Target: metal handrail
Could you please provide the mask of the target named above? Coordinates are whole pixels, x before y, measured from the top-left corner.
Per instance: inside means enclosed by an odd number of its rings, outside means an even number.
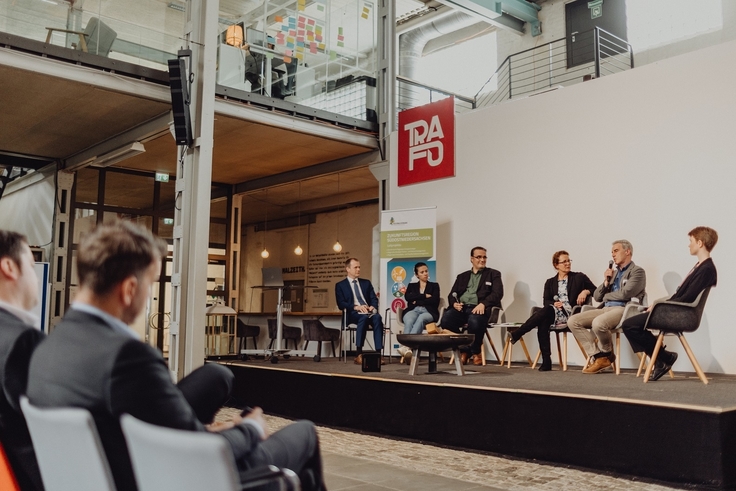
[[[475,98],[472,98],[465,96],[439,88],[425,84],[419,82],[400,75],[396,75],[396,80],[407,84],[425,89],[431,92],[436,92],[448,96],[453,96],[457,100],[459,100],[471,104],[472,108],[475,108]]]

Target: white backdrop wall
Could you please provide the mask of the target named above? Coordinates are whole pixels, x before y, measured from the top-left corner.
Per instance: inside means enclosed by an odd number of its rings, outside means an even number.
[[[736,65],[730,62],[736,55],[736,42],[729,42],[618,74],[537,96],[456,116],[456,178],[397,188],[396,183],[396,133],[392,139],[390,203],[394,209],[437,205],[438,277],[443,292],[448,292],[455,275],[469,268],[469,248],[479,244],[488,247],[488,265],[502,271],[505,290],[503,304],[509,321],[525,321],[531,306],[541,304],[543,282],[555,273],[550,261],[553,251],[566,249],[574,260],[573,270],[586,272],[597,285],[610,257],[611,241],[626,238],[634,244],[634,261],[646,269],[650,300],[671,294],[696,261],[688,253],[688,231],[699,224],[714,227],[721,237],[713,255],[720,276],[717,288],[711,293],[700,330],[687,337],[704,371],[736,373],[736,359],[731,355],[736,338],[730,301],[736,296],[736,258],[733,253],[736,236],[736,172],[733,137],[736,120]],[[668,338],[668,347],[681,352],[677,370],[692,370],[677,340]],[[627,343],[622,341],[623,367],[633,367],[635,358]],[[571,363],[582,363],[582,357],[571,340]],[[532,333],[525,338],[536,352],[536,338]]]

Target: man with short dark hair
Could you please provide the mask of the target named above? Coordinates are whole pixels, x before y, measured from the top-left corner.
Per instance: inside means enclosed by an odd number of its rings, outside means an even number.
[[[464,348],[461,354],[461,360],[465,365],[472,354],[473,365],[482,365],[481,349],[491,313],[493,307],[501,308],[501,301],[503,297],[503,285],[500,271],[486,267],[487,253],[485,248],[477,246],[471,249],[470,258],[472,269],[458,275],[448,297],[450,307],[445,312],[441,320],[440,324],[443,329],[459,333],[461,328],[466,324],[468,333],[475,335],[475,339],[469,348]]]
[[[34,267],[35,263],[32,253],[24,236],[15,232],[0,230],[0,380],[2,384],[2,393],[0,393],[0,439],[21,490],[42,490],[43,486],[29,433],[19,405],[19,397],[25,393],[29,362],[33,351],[44,338],[44,334],[34,327],[39,324],[39,319],[29,312],[38,303],[38,282]]]
[[[229,423],[206,427],[231,392],[233,373],[222,365],[208,364],[196,370],[175,385],[171,382],[168,367],[158,351],[137,339],[137,335],[128,326],[140,313],[150,295],[151,285],[158,280],[162,259],[167,252],[166,245],[147,231],[129,222],[121,222],[111,225],[102,225],[82,239],[78,249],[77,265],[80,287],[69,311],[31,360],[27,393],[31,403],[40,407],[80,407],[91,410],[118,490],[136,490],[136,485],[130,460],[119,422],[120,416],[125,413],[152,424],[190,431],[216,431],[230,442],[236,463],[241,471],[268,464],[291,469],[299,475],[305,490],[323,490],[321,464],[317,436],[313,424],[305,421],[295,423],[269,437],[261,409],[257,408],[245,417],[236,417]]]
[[[383,346],[383,322],[378,310],[379,303],[378,298],[370,281],[360,278],[360,262],[355,258],[350,258],[345,263],[347,278],[336,283],[335,288],[336,301],[338,308],[344,312],[344,322],[356,325],[356,353],[355,364],[362,364],[362,352],[368,326],[372,324],[374,333],[374,343],[376,351],[380,353]],[[381,364],[385,364],[383,357],[381,357]]]

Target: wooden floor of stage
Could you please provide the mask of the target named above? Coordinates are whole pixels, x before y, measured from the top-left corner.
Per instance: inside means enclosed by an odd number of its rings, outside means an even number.
[[[428,363],[426,359],[421,359],[416,376],[410,376],[408,365],[399,363],[396,357],[381,367],[381,372],[365,372],[349,358],[347,364],[335,358],[324,358],[318,363],[308,357],[292,356],[287,360],[280,358],[276,364],[262,358],[252,358],[247,361],[229,361],[220,363],[267,369],[384,380],[395,382],[473,388],[484,390],[520,392],[605,400],[628,403],[673,407],[711,412],[722,412],[736,410],[736,376],[719,374],[706,374],[710,384],[704,385],[694,372],[674,372],[675,378],[666,375],[658,381],[644,384],[642,377],[636,378],[636,370],[622,370],[620,376],[611,371],[595,374],[582,374],[580,366],[569,366],[567,371],[563,371],[555,364],[551,372],[540,372],[523,363],[512,363],[511,368],[502,367],[490,361],[486,366],[465,365],[466,376],[457,376],[448,361],[438,363],[438,374],[428,374]],[[689,368],[689,359],[679,359],[674,368]]]

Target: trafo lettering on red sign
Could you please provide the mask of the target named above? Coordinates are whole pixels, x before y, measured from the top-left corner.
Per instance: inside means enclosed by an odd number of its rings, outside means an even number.
[[[455,124],[454,97],[445,99],[419,107],[405,110],[399,113],[398,178],[398,186],[407,185],[455,176]]]

